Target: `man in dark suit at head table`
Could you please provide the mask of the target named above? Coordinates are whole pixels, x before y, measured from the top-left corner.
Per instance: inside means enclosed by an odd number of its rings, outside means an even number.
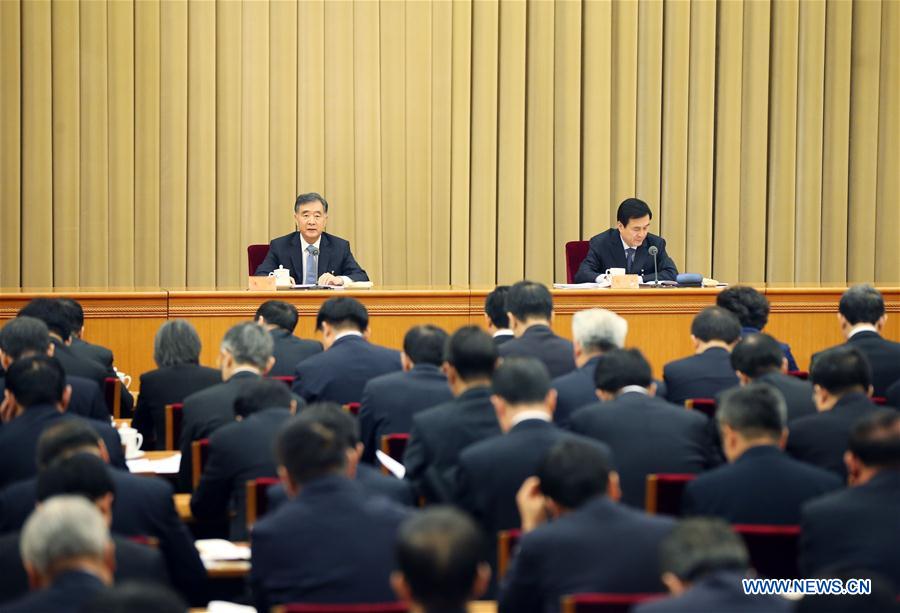
[[[295,283],[307,285],[344,285],[352,281],[369,281],[368,276],[353,257],[348,241],[325,232],[329,207],[327,201],[316,192],[299,195],[294,205],[294,215],[297,231],[271,241],[266,257],[256,270],[254,275],[267,275],[282,266],[290,271],[290,275]]]
[[[506,297],[509,291],[509,286],[503,285],[497,287],[486,296],[484,308],[486,324],[489,332],[498,346],[514,338],[514,334],[510,327],[509,319],[506,306]]]
[[[628,198],[618,206],[616,228],[612,228],[591,238],[589,252],[577,271],[574,279],[576,283],[588,283],[597,282],[600,276],[605,274],[607,269],[622,268],[629,274],[641,275],[644,282],[654,281],[654,271],[653,256],[648,253],[650,246],[657,247],[658,280],[674,281],[678,273],[675,264],[666,252],[666,241],[660,237],[649,232],[653,212],[645,202],[636,198]]]
[[[514,284],[507,295],[506,304],[510,325],[516,338],[499,346],[498,350],[500,357],[536,357],[544,363],[551,377],[558,377],[575,369],[574,350],[571,342],[555,334],[550,326],[553,315],[553,301],[550,292],[544,285],[526,280]]]
[[[267,376],[293,376],[296,365],[303,360],[323,351],[322,342],[298,338],[294,334],[299,318],[299,314],[295,306],[286,302],[277,300],[270,300],[265,302],[257,309],[254,320],[268,330],[273,340],[273,355],[275,362]]]
[[[761,332],[768,322],[770,306],[765,296],[752,287],[746,286],[732,286],[722,290],[717,296],[715,304],[733,313],[738,319],[740,323],[742,336]],[[787,370],[792,371],[800,370],[792,353],[790,347],[787,343],[779,343],[787,362]]]

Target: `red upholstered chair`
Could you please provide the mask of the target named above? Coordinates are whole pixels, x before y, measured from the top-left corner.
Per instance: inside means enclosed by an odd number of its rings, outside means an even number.
[[[267,492],[269,488],[279,483],[279,479],[271,477],[260,477],[246,482],[246,523],[248,530],[252,528],[253,524],[268,511],[268,503]]]
[[[258,267],[265,259],[269,250],[269,244],[252,244],[247,247],[248,259],[248,274],[252,277]]]
[[[350,402],[352,403],[347,403],[343,405],[343,409],[354,416],[358,416],[362,405],[358,402]]]
[[[409,433],[393,433],[381,436],[381,451],[397,461],[402,463],[405,450],[410,437]]]
[[[885,397],[879,397],[873,396],[872,398],[871,396],[871,401],[875,404],[881,406],[886,406],[887,404],[887,398]]]
[[[798,370],[787,371],[787,374],[796,378],[803,380],[808,380],[809,376],[808,371]]]
[[[498,581],[504,577],[508,570],[513,556],[513,551],[518,544],[521,537],[521,531],[517,529],[502,531],[498,533],[497,542],[497,577]]]
[[[701,412],[711,418],[715,416],[716,408],[716,400],[711,398],[694,398],[685,400],[685,408]]]
[[[112,416],[116,419],[121,419],[121,395],[122,381],[117,377],[106,377],[104,380],[104,395],[106,404],[109,409]]]
[[[164,406],[165,426],[165,450],[177,450],[182,430],[183,416],[183,403],[173,403]]]
[[[570,241],[566,243],[565,248],[566,263],[567,279],[567,283],[574,283],[575,275],[579,267],[589,252],[589,241],[578,240],[580,241]]]
[[[645,493],[645,510],[651,514],[662,514],[674,516],[681,516],[681,501],[684,489],[690,481],[696,478],[695,474],[673,474],[647,474]]]
[[[767,525],[735,524],[731,528],[743,538],[747,547],[752,565],[760,576],[771,578],[799,578],[798,561],[798,544],[801,526],[793,525],[783,526]]]
[[[282,382],[291,390],[294,380],[295,382],[295,377],[291,376],[271,376],[266,378]]]
[[[562,602],[562,613],[627,613],[636,604],[665,597],[665,594],[654,593],[610,594],[589,593],[591,594],[576,594],[563,597]]]
[[[286,604],[272,608],[277,613],[407,613],[409,609],[405,603],[399,602],[393,603],[344,604]]]
[[[206,438],[195,441],[191,443],[192,463],[192,489],[196,490],[201,478],[202,473],[209,455],[209,439]]]

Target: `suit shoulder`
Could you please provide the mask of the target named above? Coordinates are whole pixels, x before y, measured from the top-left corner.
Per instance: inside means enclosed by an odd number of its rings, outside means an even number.
[[[292,233],[275,238],[270,241],[270,247],[278,247],[289,244],[296,232],[292,232]]]
[[[335,235],[328,233],[323,233],[323,237],[325,235],[333,247],[340,248],[349,248],[349,241]]]

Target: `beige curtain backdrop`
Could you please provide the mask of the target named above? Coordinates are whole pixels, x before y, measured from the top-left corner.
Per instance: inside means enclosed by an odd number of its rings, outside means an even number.
[[[900,2],[892,0],[562,1],[199,1],[3,0],[0,12],[0,286],[239,286],[246,281],[246,246],[292,231],[291,205],[298,192],[319,191],[330,200],[329,230],[352,241],[355,255],[378,284],[487,284],[527,278],[564,281],[564,243],[608,229],[620,200],[636,194],[655,209],[653,231],[662,233],[679,268],[731,282],[900,283]]]

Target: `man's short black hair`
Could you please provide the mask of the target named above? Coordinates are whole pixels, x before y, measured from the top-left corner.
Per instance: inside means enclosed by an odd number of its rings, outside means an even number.
[[[67,457],[77,451],[86,451],[99,448],[101,436],[83,420],[67,419],[54,424],[43,431],[38,440],[37,447],[37,465],[39,469],[46,467],[61,458]]]
[[[723,290],[717,295],[716,304],[734,314],[738,319],[741,326],[762,330],[767,323],[770,310],[769,303],[765,296],[752,287],[746,286],[732,286]]]
[[[87,606],[83,610],[92,613],[188,613],[188,607],[177,594],[170,589],[157,583],[147,583],[135,581],[126,581],[101,591],[89,601]]]
[[[307,417],[301,414],[288,420],[282,427],[276,439],[275,454],[279,465],[284,466],[293,481],[302,485],[322,477],[342,473],[347,465],[347,437],[318,421]]]
[[[316,329],[321,331],[323,322],[338,328],[352,328],[362,333],[368,328],[369,320],[368,313],[364,305],[354,298],[343,296],[329,299],[322,304],[317,314]]]
[[[552,297],[548,289],[542,284],[526,280],[518,282],[511,286],[506,297],[506,309],[520,321],[524,322],[530,319],[551,319],[553,311],[553,304]]]
[[[721,571],[746,572],[749,567],[749,554],[743,541],[724,520],[716,518],[690,518],[682,520],[660,545],[660,565],[662,572],[672,573],[682,581],[693,582],[713,572]]]
[[[313,192],[309,193],[300,194],[295,201],[294,212],[297,213],[301,205],[314,202],[318,202],[322,204],[325,213],[327,214],[329,206],[324,197],[317,193]]]
[[[64,341],[69,339],[71,332],[71,322],[70,317],[65,307],[58,299],[46,298],[35,298],[23,307],[18,313],[19,316],[26,315],[40,320],[44,322],[52,333],[57,335]]]
[[[115,487],[106,464],[102,459],[95,455],[88,453],[79,453],[69,457],[58,460],[40,471],[37,478],[36,493],[36,498],[39,503],[51,497],[61,495],[79,495],[94,501],[110,493],[115,493]]]
[[[599,445],[589,440],[570,437],[555,444],[547,453],[540,464],[536,474],[539,479],[542,493],[566,509],[576,509],[591,499],[605,494],[612,469],[611,460]]]
[[[278,300],[270,300],[261,304],[255,313],[254,320],[258,321],[260,317],[264,318],[267,324],[272,324],[293,334],[299,319],[297,308],[293,304]]]
[[[403,342],[403,351],[414,364],[429,364],[438,366],[442,364],[444,351],[449,335],[440,327],[430,324],[413,326],[406,332]]]
[[[300,415],[300,419],[320,424],[334,432],[347,448],[354,448],[360,441],[360,434],[358,420],[352,416],[339,405],[333,402],[319,402],[304,407]]]
[[[872,382],[872,370],[868,358],[857,348],[850,345],[840,345],[818,353],[812,363],[809,378],[812,383],[821,387],[833,395],[840,396],[851,391],[858,391],[867,392]]]
[[[58,360],[44,355],[36,355],[22,358],[12,363],[6,374],[6,387],[15,397],[18,404],[26,408],[37,405],[48,404],[54,405],[61,402],[66,384],[65,374]]]
[[[69,298],[59,298],[58,300],[63,307],[69,320],[70,328],[71,335],[78,335],[84,325],[84,313],[82,305],[76,300]]]
[[[505,285],[498,286],[488,294],[485,300],[484,310],[491,322],[496,328],[501,329],[509,328],[509,319],[507,313],[507,307],[506,300],[510,287]]]
[[[455,508],[435,506],[412,516],[401,525],[398,533],[396,551],[397,564],[405,579],[415,601],[429,611],[443,611],[462,610],[471,596],[479,565],[484,561],[484,545],[482,533],[470,517]]]
[[[0,349],[13,361],[17,360],[24,355],[33,354],[46,354],[50,344],[49,329],[43,321],[29,316],[17,316],[0,329]]]
[[[551,387],[551,379],[545,365],[538,359],[531,357],[509,357],[502,361],[493,373],[492,382],[492,392],[512,405],[543,403]]]
[[[695,316],[691,325],[691,334],[702,342],[708,342],[714,340],[722,341],[728,344],[734,343],[741,336],[741,328],[740,323],[735,315],[726,309],[716,306],[704,308]]]
[[[482,378],[490,378],[495,370],[498,357],[496,345],[491,337],[482,329],[476,326],[466,326],[459,329],[451,335],[447,343],[443,360],[453,367],[464,381]]]
[[[900,412],[893,409],[885,408],[857,421],[850,432],[848,450],[867,466],[890,469],[900,469]]]
[[[234,414],[243,418],[263,410],[271,408],[277,408],[290,409],[292,396],[288,387],[281,381],[269,379],[260,379],[245,383],[238,392],[234,402]]]
[[[874,325],[885,313],[885,307],[882,294],[870,285],[866,284],[861,284],[852,287],[845,291],[839,302],[839,312],[850,324],[867,323]]]
[[[783,350],[778,342],[772,337],[763,333],[746,335],[735,345],[730,357],[731,365],[734,370],[741,372],[752,379],[755,379],[770,372],[780,370],[784,357]]]
[[[784,398],[779,390],[765,383],[752,383],[746,386],[727,390],[722,395],[716,411],[716,418],[720,426],[727,425],[747,439],[766,438],[778,440],[784,429],[786,422],[786,406]]]
[[[622,201],[617,210],[617,221],[626,227],[631,219],[638,219],[649,215],[652,220],[652,211],[645,201],[636,198],[629,198]]]
[[[651,366],[638,349],[623,349],[615,348],[599,356],[594,373],[595,388],[612,394],[629,385],[636,385],[646,388],[653,382]]]

